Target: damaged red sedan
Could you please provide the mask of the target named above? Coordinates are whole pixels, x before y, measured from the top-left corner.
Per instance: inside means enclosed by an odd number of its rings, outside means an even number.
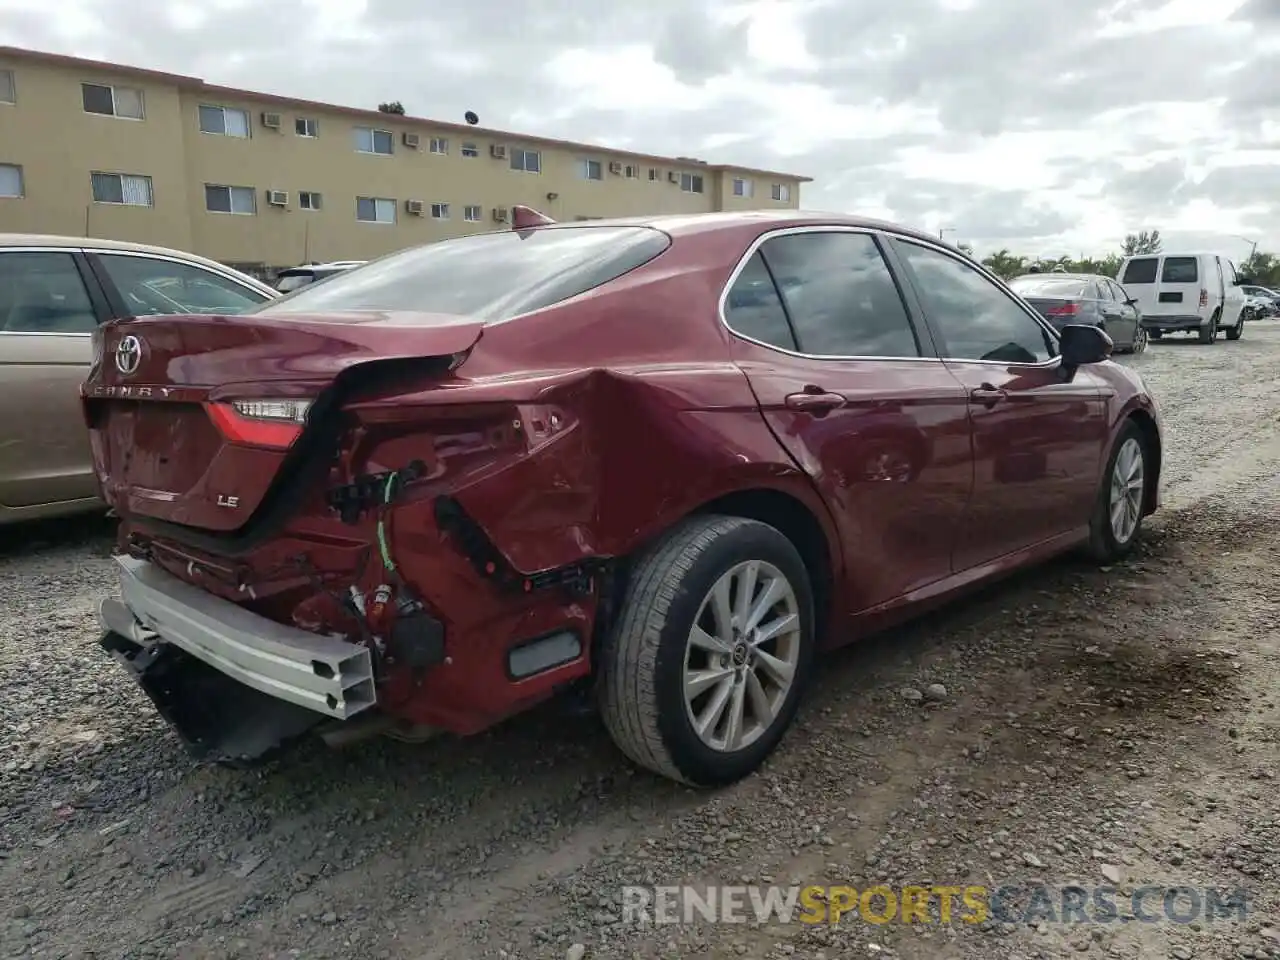
[[[1110,362],[1111,341],[1092,325],[1053,330],[991,274],[961,252],[907,228],[855,218],[759,212],[559,224],[520,208],[514,229],[439,242],[393,254],[238,316],[147,317],[102,327],[83,398],[101,490],[119,516],[120,596],[102,602],[103,646],[126,666],[196,756],[249,761],[309,731],[394,723],[470,735],[558,694],[588,692],[620,748],[638,765],[692,785],[728,784],[757,768],[789,728],[817,653],[910,616],[988,580],[1078,546],[1107,562],[1127,553],[1156,503],[1163,445],[1156,407],[1136,373]]]

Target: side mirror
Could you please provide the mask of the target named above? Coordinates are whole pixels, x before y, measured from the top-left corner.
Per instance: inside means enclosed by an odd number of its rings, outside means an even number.
[[[1130,297],[1124,301],[1126,305],[1131,306],[1136,306],[1139,302],[1137,298]]]
[[[1084,324],[1067,324],[1060,331],[1060,353],[1063,366],[1072,367],[1098,363],[1106,360],[1111,356],[1114,345],[1109,335],[1103,330],[1096,326]]]

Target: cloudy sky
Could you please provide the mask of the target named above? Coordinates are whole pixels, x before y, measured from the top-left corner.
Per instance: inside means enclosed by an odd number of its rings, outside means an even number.
[[[937,231],[984,252],[1005,246],[1034,255],[1105,253],[1129,231],[1159,227],[1170,245],[1212,247],[1242,258],[1256,239],[1262,249],[1280,250],[1280,0],[770,0],[746,3],[713,0],[23,0],[0,0],[0,42],[199,76],[210,82],[362,107],[398,98],[412,114],[458,121],[466,109],[478,111],[482,125],[640,150],[793,171],[816,178],[800,197],[806,209],[862,212]]]

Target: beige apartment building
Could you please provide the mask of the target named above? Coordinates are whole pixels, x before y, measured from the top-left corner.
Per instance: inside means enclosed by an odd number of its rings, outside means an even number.
[[[25,232],[133,240],[184,249],[252,270],[315,261],[366,259],[418,243],[500,228],[513,204],[531,205],[560,221],[598,217],[798,207],[800,187],[811,178],[680,158],[653,156],[458,124],[299,100],[207,84],[201,79],[0,46],[0,232]]]

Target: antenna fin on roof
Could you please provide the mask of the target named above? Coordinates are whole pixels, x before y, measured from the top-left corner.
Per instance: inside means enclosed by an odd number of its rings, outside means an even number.
[[[512,207],[511,215],[512,229],[518,231],[536,227],[555,224],[555,220],[530,207],[521,205],[516,205]]]

